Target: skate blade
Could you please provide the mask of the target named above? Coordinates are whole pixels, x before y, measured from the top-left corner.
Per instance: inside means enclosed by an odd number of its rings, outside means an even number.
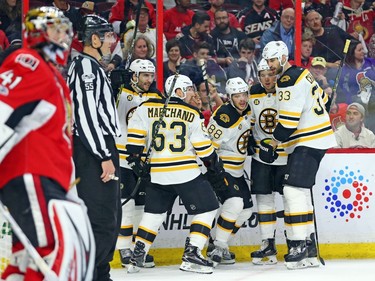
[[[130,274],[134,273],[138,273],[140,271],[140,267],[130,264],[127,266],[127,273],[131,273]]]
[[[213,272],[213,267],[208,266],[204,266],[183,261],[179,269],[183,271],[198,273],[203,274],[212,274]]]
[[[317,257],[313,257],[311,258],[307,258],[308,266],[311,267],[318,267],[320,266],[320,262]]]
[[[286,267],[291,270],[302,269],[309,267],[309,263],[307,259],[303,259],[303,260],[296,262],[285,262]]]
[[[262,258],[254,258],[252,259],[252,263],[255,265],[272,265],[277,264],[277,259],[275,255],[271,256],[269,256]]]
[[[220,264],[227,265],[235,264],[235,260],[233,259],[222,259],[222,262],[221,260]]]
[[[155,263],[153,262],[145,262],[144,266],[142,267],[147,268],[154,268],[155,267]]]

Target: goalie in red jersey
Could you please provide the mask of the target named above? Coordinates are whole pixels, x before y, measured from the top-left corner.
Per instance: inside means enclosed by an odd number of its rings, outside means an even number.
[[[33,247],[49,266],[42,271],[55,275],[59,280],[92,280],[95,251],[94,238],[86,212],[79,199],[68,190],[72,179],[71,107],[70,92],[63,78],[55,66],[65,66],[68,57],[72,35],[72,27],[70,22],[61,11],[51,7],[41,7],[28,12],[25,19],[27,41],[26,46],[9,54],[0,67],[0,168],[1,172],[0,183],[0,198],[31,243],[21,243],[19,237],[14,235],[10,262],[1,278],[5,280],[26,280],[31,281],[44,280],[45,276],[41,271],[41,260],[30,258],[29,251]]]

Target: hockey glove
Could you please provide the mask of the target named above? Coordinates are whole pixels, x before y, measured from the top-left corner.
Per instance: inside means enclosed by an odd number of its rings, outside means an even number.
[[[150,166],[144,162],[143,162],[139,156],[131,155],[126,158],[128,162],[129,165],[138,178],[142,178],[142,180],[146,180],[150,181]]]
[[[278,154],[275,150],[270,143],[271,142],[271,138],[267,138],[262,140],[261,141],[259,147],[259,156],[261,160],[267,163],[272,163],[278,158]]]
[[[249,137],[248,135],[247,150],[247,155],[250,156],[254,154],[255,154],[255,150],[256,142],[253,135],[252,131],[250,129]]]
[[[225,177],[225,169],[224,171],[222,160],[215,154],[215,156],[208,161],[203,162],[207,168],[206,178],[210,183],[214,191],[223,191],[227,189],[228,187],[228,183]]]

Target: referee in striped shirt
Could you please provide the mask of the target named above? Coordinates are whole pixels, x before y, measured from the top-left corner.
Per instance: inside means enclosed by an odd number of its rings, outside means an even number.
[[[74,59],[68,71],[68,82],[71,92],[73,104],[73,120],[74,150],[73,154],[76,172],[76,177],[81,179],[77,186],[78,196],[83,199],[87,207],[95,238],[96,246],[96,266],[94,276],[94,281],[110,281],[110,267],[109,263],[113,258],[114,249],[121,221],[120,185],[118,180],[119,172],[119,159],[114,138],[120,136],[119,122],[115,102],[110,83],[99,61],[103,55],[110,53],[111,44],[115,41],[113,36],[112,27],[107,21],[98,16],[89,15],[84,18],[80,35],[84,45],[83,53]]]

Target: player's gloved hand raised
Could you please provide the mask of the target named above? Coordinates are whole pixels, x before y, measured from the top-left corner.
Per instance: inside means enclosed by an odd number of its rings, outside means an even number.
[[[250,156],[254,154],[255,154],[255,150],[256,142],[253,135],[252,131],[250,129],[249,137],[248,135],[247,150],[247,155]]]
[[[262,140],[261,141],[259,147],[259,156],[261,160],[267,163],[272,163],[278,158],[278,154],[271,144],[270,144],[272,140],[271,138],[267,138]]]
[[[206,178],[210,183],[214,191],[222,191],[227,189],[228,187],[228,182],[225,177],[225,169],[223,168],[223,164],[221,159],[216,155],[209,161],[205,161],[204,163],[207,168]]]
[[[126,158],[130,167],[131,167],[136,176],[141,178],[144,180],[150,180],[150,166],[144,162],[143,162],[139,156],[131,155]]]

